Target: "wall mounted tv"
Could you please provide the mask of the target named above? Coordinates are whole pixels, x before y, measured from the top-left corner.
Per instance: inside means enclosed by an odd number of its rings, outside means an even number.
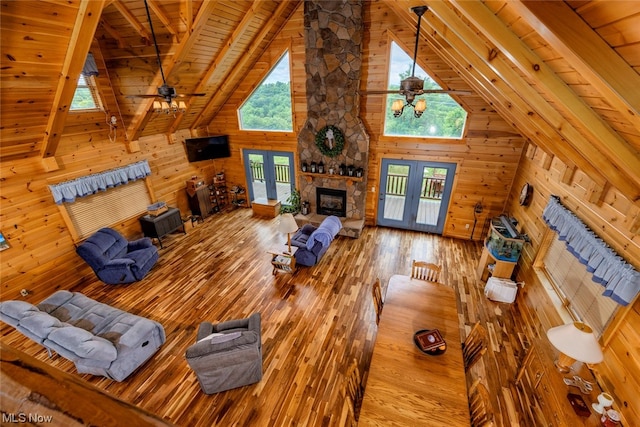
[[[227,134],[226,135],[213,136],[185,139],[185,146],[189,163],[205,160],[231,157]]]

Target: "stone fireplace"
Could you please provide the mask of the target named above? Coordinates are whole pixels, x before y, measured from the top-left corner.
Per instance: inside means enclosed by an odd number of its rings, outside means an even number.
[[[338,190],[319,187],[316,187],[316,200],[317,214],[322,215],[334,215],[340,217],[346,217],[347,192],[343,190]]]
[[[361,77],[361,57],[364,27],[363,18],[363,0],[306,0],[304,4],[306,75],[307,119],[298,136],[299,165],[323,162],[325,173],[304,174],[300,182],[301,200],[310,202],[310,212],[318,212],[318,199],[316,195],[316,188],[340,191],[345,194],[343,225],[357,223],[360,230],[345,233],[353,237],[358,237],[364,223],[369,137],[360,118],[360,104],[359,89]],[[344,137],[344,149],[333,157],[323,155],[316,144],[316,134],[329,125],[337,127]],[[364,169],[363,176],[355,179],[340,175],[327,173],[330,169],[337,171],[340,165]]]

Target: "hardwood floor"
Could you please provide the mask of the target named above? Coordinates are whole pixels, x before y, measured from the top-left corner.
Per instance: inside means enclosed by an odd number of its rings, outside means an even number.
[[[410,274],[411,259],[429,260],[442,265],[441,281],[457,289],[461,337],[465,336],[477,319],[486,326],[491,337],[491,347],[483,359],[468,375],[468,384],[479,375],[492,391],[500,425],[507,424],[509,389],[521,353],[511,305],[492,303],[483,298],[483,284],[474,278],[481,250],[480,243],[444,238],[435,235],[377,227],[365,227],[359,240],[338,236],[316,267],[300,267],[295,275],[281,274],[273,277],[268,250],[276,242],[285,242],[287,238],[277,232],[277,219],[252,219],[250,209],[240,209],[209,217],[186,235],[176,233],[163,240],[159,263],[143,281],[125,286],[110,286],[96,280],[92,272],[85,271],[87,282],[72,289],[100,301],[158,321],[164,326],[168,340],[149,361],[122,383],[88,375],[80,376],[105,391],[145,409],[179,426],[237,425],[241,426],[286,425],[330,426],[343,424],[343,388],[349,363],[356,358],[365,377],[377,331],[371,288],[376,278],[380,277],[384,294],[388,280],[394,274]],[[184,359],[185,349],[194,342],[197,326],[202,321],[221,321],[244,317],[256,311],[262,312],[263,354],[263,380],[256,384],[209,396],[201,392],[195,377]],[[62,370],[75,373],[74,365],[56,354],[50,360],[45,350],[3,323],[0,330],[3,342]]]

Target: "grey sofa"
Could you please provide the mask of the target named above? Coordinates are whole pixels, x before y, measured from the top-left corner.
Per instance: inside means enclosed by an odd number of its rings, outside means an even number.
[[[0,320],[14,327],[26,336],[47,348],[74,362],[78,372],[104,376],[121,382],[154,354],[165,341],[165,331],[159,323],[121,310],[93,300],[81,294],[62,290],[56,292],[36,306],[23,301],[6,301],[0,303]]]
[[[186,360],[195,373],[202,389],[207,395],[247,385],[260,381],[262,376],[261,313],[255,313],[245,319],[240,319],[214,324],[207,322],[201,323],[197,334],[197,342],[189,347],[186,351]]]
[[[322,221],[318,227],[316,227],[310,224],[306,224],[291,237],[291,245],[299,247],[295,254],[296,263],[305,266],[312,266],[318,263],[321,258],[328,249],[332,241],[342,228],[342,224],[339,218],[335,216],[329,216]]]

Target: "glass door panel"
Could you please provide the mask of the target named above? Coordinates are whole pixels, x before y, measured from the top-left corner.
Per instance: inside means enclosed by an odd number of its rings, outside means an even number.
[[[249,177],[248,181],[251,200],[262,198],[267,198],[267,186],[265,178],[265,170],[264,166],[265,162],[265,157],[263,154],[253,153],[248,153],[248,160],[247,164],[249,169]]]
[[[437,226],[442,202],[442,198],[448,171],[446,168],[437,168],[426,166],[422,166],[422,172],[421,187],[419,199],[418,208],[416,219],[417,224],[432,226]]]
[[[397,221],[403,223],[405,222],[406,203],[410,166],[396,162],[386,164],[383,182],[385,187],[381,186],[384,190],[381,194],[383,204],[382,218],[385,222],[392,223]]]
[[[290,196],[293,185],[291,172],[292,170],[292,160],[290,155],[285,156],[281,155],[273,155],[273,162],[277,200],[279,200],[282,204],[286,204],[287,200]]]

